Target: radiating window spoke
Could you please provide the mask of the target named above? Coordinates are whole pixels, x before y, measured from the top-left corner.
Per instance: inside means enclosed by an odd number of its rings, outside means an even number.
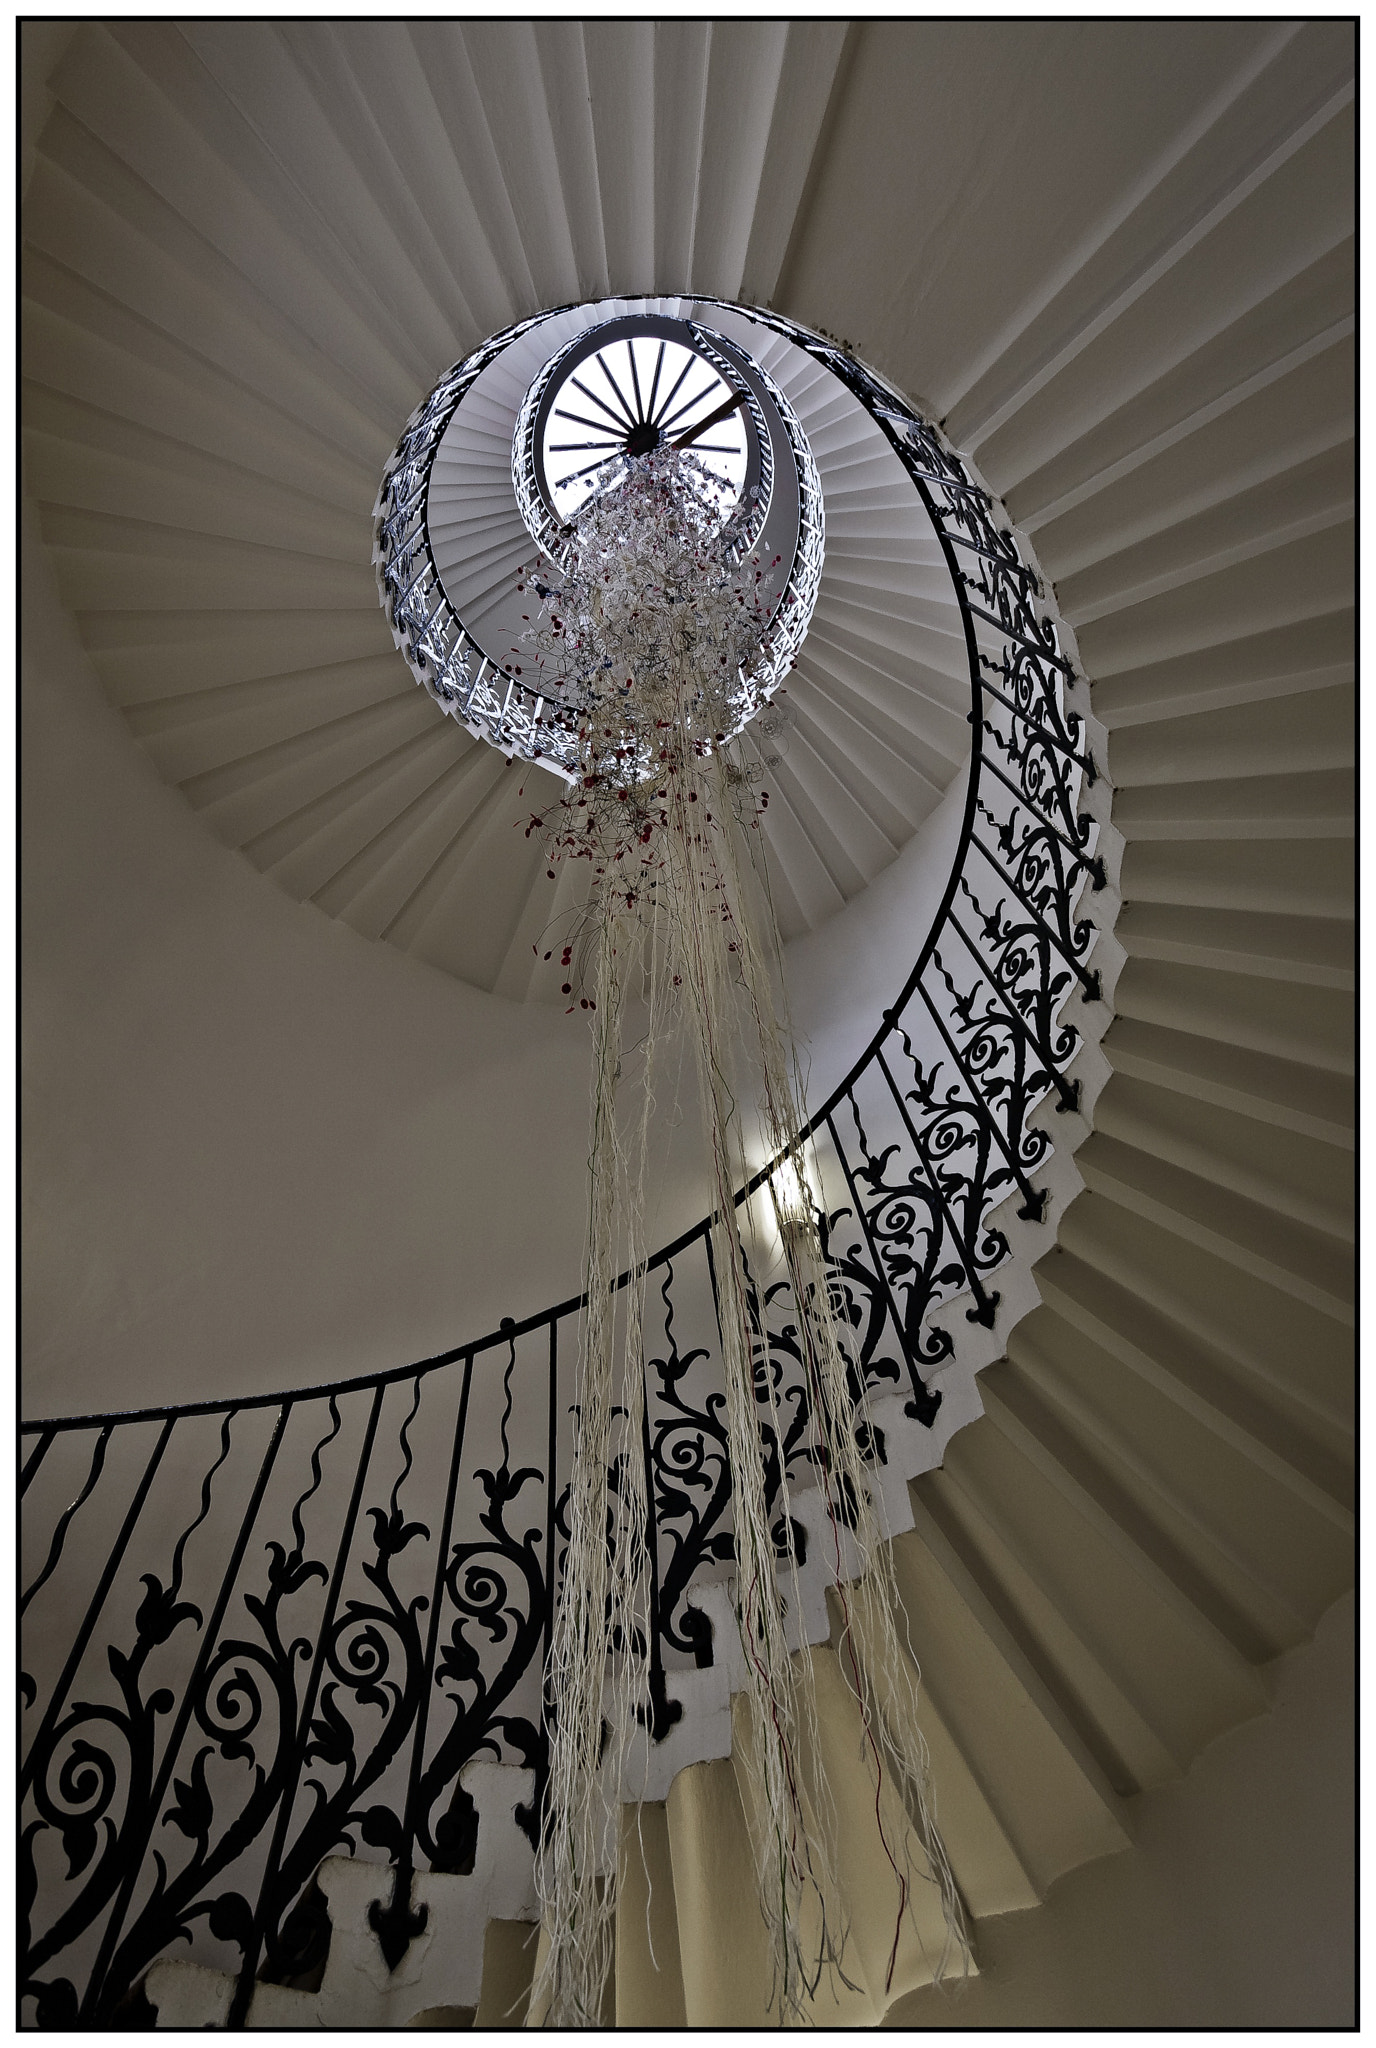
[[[713,438],[690,448],[701,467],[695,489],[706,498],[716,486],[726,511],[745,485],[750,429],[741,411],[718,421],[711,416],[733,395],[717,369],[691,346],[654,332],[626,336],[624,332],[578,361],[555,394],[546,416],[540,456],[551,503],[559,517],[569,519],[616,473],[615,458],[620,452],[636,458],[690,431],[696,420]]]

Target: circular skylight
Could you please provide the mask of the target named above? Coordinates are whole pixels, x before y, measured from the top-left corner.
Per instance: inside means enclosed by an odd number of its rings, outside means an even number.
[[[686,344],[662,334],[638,333],[610,339],[572,363],[550,393],[544,412],[539,451],[546,491],[556,516],[569,522],[615,474],[618,456],[642,456],[667,443],[689,451],[705,469],[704,495],[714,498],[722,517],[728,516],[744,490],[749,462],[749,416],[740,392],[728,385],[714,365]]]

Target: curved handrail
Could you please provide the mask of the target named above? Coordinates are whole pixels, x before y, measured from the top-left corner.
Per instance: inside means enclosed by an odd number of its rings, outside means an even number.
[[[770,310],[705,299],[770,327],[830,369],[869,412],[912,479],[932,523],[959,602],[972,681],[972,739],[965,806],[957,849],[940,901],[913,968],[867,1046],[798,1134],[801,1142],[816,1136],[899,1028],[898,1023],[933,956],[957,893],[976,818],[985,729],[981,711],[987,689],[966,580],[934,491],[955,491],[990,506],[986,494],[971,482],[922,417],[877,374],[821,336]],[[217,1413],[387,1385],[481,1355],[581,1310],[587,1297],[581,1293],[520,1320],[503,1319],[495,1331],[424,1359],[335,1382],[256,1395],[71,1417],[20,1421],[24,1434],[92,1427],[107,1421],[135,1421]],[[456,366],[412,416],[379,495],[380,507],[413,431],[419,426],[436,441],[470,384],[514,339],[566,306],[509,326]],[[647,1259],[644,1272],[657,1272],[709,1232],[717,1214],[713,1210]],[[993,559],[1000,572],[1017,576],[1024,595],[1042,596],[1039,578],[1018,560],[1012,536]],[[739,1208],[772,1177],[783,1155],[764,1164],[733,1198]],[[1055,736],[1092,783],[1097,773],[1091,753],[1078,751],[1069,737]],[[1074,671],[1058,650],[1052,625],[1052,643],[1037,656],[1068,679]],[[1088,858],[1083,864],[1095,888],[1103,885],[1103,866]],[[614,1283],[621,1290],[634,1277],[628,1268]],[[423,543],[433,568],[428,532]],[[931,466],[916,468],[913,455]]]

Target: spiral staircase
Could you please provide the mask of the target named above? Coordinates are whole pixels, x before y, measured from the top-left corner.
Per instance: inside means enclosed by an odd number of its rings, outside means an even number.
[[[579,1119],[542,1122],[536,1068],[578,1092],[535,941],[560,905],[524,824],[542,779],[435,714],[394,649],[369,566],[371,504],[396,434],[439,370],[498,328],[545,308],[646,292],[675,309],[718,297],[777,309],[846,341],[942,424],[1029,541],[1090,680],[1123,851],[1110,1074],[1074,1160],[1083,1184],[1034,1270],[1039,1299],[978,1379],[983,1411],[909,1489],[913,1527],[895,1542],[944,1834],[974,1929],[1031,1910],[1071,1870],[1129,1847],[1142,1798],[1178,1778],[1216,1737],[1266,1710],[1275,1660],[1304,1642],[1352,1582],[1352,33],[1346,24],[116,24],[36,40],[24,261],[26,478],[59,599],[122,726],[61,727],[36,649],[34,879],[62,907],[62,761],[119,759],[131,801],[175,800],[192,877],[208,830],[265,876],[242,875],[311,947],[325,916],[351,928],[339,986],[463,984],[445,1017],[507,1043],[504,1116],[526,1107],[543,1136],[506,1165],[541,1223],[512,1315],[570,1289]],[[938,550],[880,437],[781,341],[765,361],[799,411],[829,491],[826,577],[771,770],[770,861],[791,959],[823,1020],[840,1015],[827,946],[922,846],[968,753],[959,622]],[[332,1931],[321,1978],[259,1986],[247,2023],[501,2023],[530,1980],[533,1898],[509,1877],[522,1786],[478,1768],[479,1852],[467,1873],[416,1873],[408,1903],[429,1918],[395,1954],[377,1931],[393,1886],[375,1845],[318,1873]],[[646,1810],[617,1931],[616,2022],[745,2025],[765,2018],[741,1800],[725,1753],[685,1765]],[[197,1332],[195,1272],[111,1318],[97,1282],[36,1289],[24,1413],[42,1418],[314,1385],[330,1377],[294,1339],[217,1385],[213,1337],[183,1383],[158,1377],[157,1355]],[[36,1123],[63,1140],[35,1168],[39,1277],[81,1271],[61,1238],[86,1162],[130,1157],[76,1084],[98,1139],[82,1150],[52,1109],[81,924],[37,940]],[[933,2017],[921,1953],[885,1985],[889,1906],[859,1798],[843,1819],[838,1860],[859,1954],[842,2021]],[[490,477],[494,504],[457,538],[471,595],[499,592],[526,550],[501,489],[519,378],[454,450],[470,492]],[[190,1962],[157,1964],[146,1988],[163,2024],[238,2021],[223,1924],[200,1921]],[[476,1212],[496,1198],[486,1184],[452,1196],[464,1286],[447,1330],[399,1326],[387,1367],[489,1329]],[[846,1771],[848,1698],[819,1646],[830,1767]],[[141,943],[133,885],[113,976],[137,980]],[[348,1319],[356,1281],[322,1250],[322,1283]],[[121,1116],[149,1115],[158,1084],[144,1075]],[[698,1214],[691,1186],[665,1208],[672,1227]],[[251,1309],[232,1308],[230,1337],[255,1338]],[[77,1365],[107,1355],[99,1400]]]

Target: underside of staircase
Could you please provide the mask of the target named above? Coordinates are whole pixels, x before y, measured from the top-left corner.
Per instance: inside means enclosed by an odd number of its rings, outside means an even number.
[[[1216,1737],[1267,1711],[1275,1661],[1305,1642],[1353,1580],[1353,35],[1350,23],[86,23],[50,49],[25,220],[24,463],[61,601],[129,734],[206,825],[299,902],[507,1000],[541,999],[527,963],[538,862],[513,830],[522,772],[436,714],[393,647],[369,569],[370,510],[388,450],[435,375],[494,330],[541,308],[614,293],[704,294],[772,307],[848,343],[941,423],[1034,549],[1089,679],[1124,849],[1111,1072],[1076,1160],[1084,1185],[1034,1272],[1041,1300],[978,1381],[985,1411],[910,1488],[914,1527],[894,1543],[942,1829],[980,1958],[980,1922],[1033,1909],[1069,1871],[1131,1848],[1140,1798],[1182,1777]],[[952,678],[909,657],[914,621],[951,631],[879,477],[857,474],[799,676],[770,848],[789,937],[820,927],[885,871],[949,786],[966,744]],[[768,2024],[770,1979],[735,1764],[694,1762],[627,1824],[612,2006],[616,2025]],[[515,1895],[485,1846],[469,1876],[414,1876],[427,1924],[392,1968],[368,1915],[394,1882],[373,1851],[324,1865],[317,1882],[334,1928],[322,1978],[258,1988],[248,2024],[500,2024],[523,2012],[538,1940],[533,1894]],[[852,1986],[818,1991],[818,2022],[933,2021],[933,1919],[919,1911],[891,1969],[893,1890],[867,1797],[836,1798]],[[146,1990],[163,2024],[223,2024],[234,1985],[210,1957],[155,1965]],[[859,1770],[854,1702],[831,1645],[812,1656],[831,1782]],[[474,1796],[495,1843],[510,1834],[521,1787],[489,1775]],[[808,424],[844,492],[847,449]],[[30,1378],[25,1413],[53,1412],[42,1378]]]

